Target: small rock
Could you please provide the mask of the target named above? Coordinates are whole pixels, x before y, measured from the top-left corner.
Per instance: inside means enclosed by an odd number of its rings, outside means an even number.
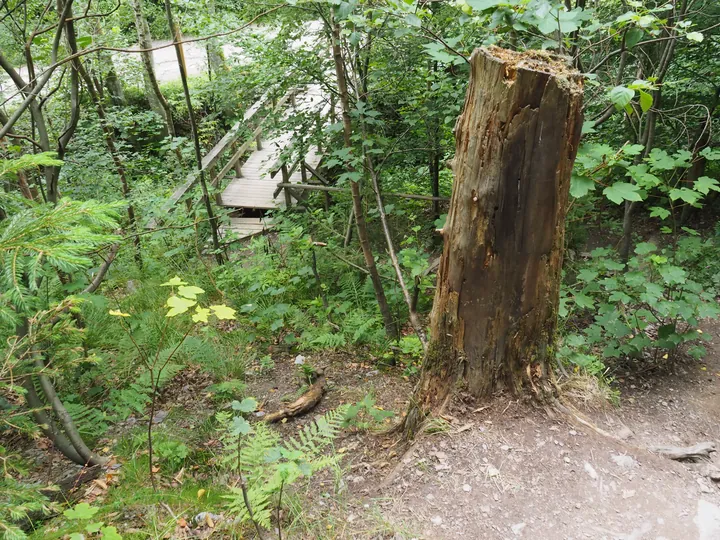
[[[472,486],[468,484],[464,484],[462,487],[463,491],[467,492],[471,492],[472,490]]]
[[[636,460],[632,456],[626,455],[612,455],[611,457],[612,461],[622,468],[631,469],[629,468],[634,468],[637,464]]]
[[[153,416],[152,421],[153,424],[158,424],[164,421],[168,415],[168,411],[160,410]]]
[[[484,505],[482,506],[480,506],[480,508],[481,512],[485,514],[489,514],[492,507]]]
[[[440,516],[435,516],[431,518],[431,523],[432,521],[433,525],[437,526],[441,525],[443,520],[442,519]]]
[[[488,465],[486,469],[486,472],[489,477],[495,477],[499,475],[500,474],[499,470],[492,465]]]
[[[714,492],[714,490],[711,486],[707,485],[707,484],[704,478],[697,478],[697,482],[700,488],[700,492],[703,493],[709,494]]]
[[[632,497],[636,494],[635,490],[623,490],[622,493],[622,497],[623,499],[627,499]]]
[[[254,413],[256,417],[262,417],[266,415],[266,412],[264,411],[257,411]]]
[[[356,476],[352,478],[352,482],[356,484],[361,483],[365,481],[365,478],[362,476]]]
[[[294,361],[294,364],[297,365],[302,365],[305,363],[305,359],[307,359],[302,355],[297,355]]]
[[[517,536],[519,536],[526,525],[527,524],[523,522],[512,525],[511,528],[512,532]]]
[[[438,451],[438,452],[435,453],[435,457],[440,461],[442,461],[446,460],[448,456],[447,455],[446,453]]]
[[[599,476],[595,469],[594,469],[592,465],[585,461],[584,465],[584,469],[587,473],[593,480],[597,480]]]
[[[634,433],[628,427],[624,426],[617,433],[617,437],[622,440],[627,440],[633,437]]]
[[[570,458],[567,456],[564,457],[564,462],[569,464],[570,462]]]
[[[365,375],[369,377],[374,376],[379,374],[379,370],[372,370],[368,372]]]
[[[705,476],[716,482],[720,482],[720,468],[712,464],[707,464],[705,471]]]

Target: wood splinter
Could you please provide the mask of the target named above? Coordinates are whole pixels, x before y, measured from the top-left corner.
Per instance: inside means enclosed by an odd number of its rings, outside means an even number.
[[[284,419],[303,415],[313,409],[320,401],[325,391],[325,384],[326,382],[323,370],[317,370],[315,380],[306,392],[298,399],[284,408],[265,416],[264,421],[271,423],[277,422]]]

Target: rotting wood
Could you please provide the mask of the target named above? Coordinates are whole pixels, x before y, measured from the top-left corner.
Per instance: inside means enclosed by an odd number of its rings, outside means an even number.
[[[693,446],[685,447],[680,447],[660,445],[648,447],[651,452],[655,453],[673,460],[682,461],[691,461],[706,460],[710,459],[710,454],[716,451],[716,443],[708,441],[701,442]]]
[[[263,419],[265,422],[272,423],[280,421],[284,419],[302,415],[313,409],[321,400],[325,390],[326,379],[323,371],[319,370],[316,372],[317,376],[315,381],[303,395],[297,400],[276,412],[266,415]]]
[[[412,438],[427,415],[440,409],[460,380],[474,397],[487,397],[502,389],[517,393],[526,390],[541,399],[552,397],[554,390],[549,380],[549,362],[553,353],[564,242],[564,226],[572,168],[580,139],[582,122],[582,76],[567,66],[564,60],[542,51],[515,52],[493,48],[475,50],[470,61],[472,70],[463,111],[455,126],[456,150],[453,167],[455,178],[448,216],[443,232],[445,241],[431,318],[431,342],[423,363],[421,378],[403,427],[407,436]]]

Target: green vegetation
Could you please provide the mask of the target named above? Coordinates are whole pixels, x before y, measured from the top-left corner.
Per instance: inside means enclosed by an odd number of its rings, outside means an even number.
[[[211,57],[201,69],[190,60],[190,108],[179,80],[152,82],[137,50],[137,5],[153,40],[170,38],[164,3],[9,0],[0,11],[0,538],[162,538],[179,528],[217,528],[234,537],[329,536],[324,522],[304,519],[308,486],[322,478],[324,489],[339,492],[344,464],[333,442],[344,430],[357,432],[387,426],[394,412],[384,410],[372,395],[335,401],[299,430],[263,422],[264,404],[251,397],[262,381],[279,379],[298,354],[313,356],[312,367],[366,365],[380,378],[415,380],[421,369],[449,198],[453,190],[454,124],[462,111],[472,51],[479,46],[557,53],[585,76],[584,132],[571,179],[556,353],[558,380],[587,374],[610,386],[618,369],[634,362],[650,370],[669,362],[704,356],[702,320],[720,316],[719,131],[720,8],[716,3],[643,1],[460,0],[456,2],[291,2],[284,4],[221,2],[166,2],[188,38],[185,47]],[[231,178],[214,178],[242,143],[255,150],[252,133],[263,122],[263,137],[293,132],[275,171],[294,164],[310,145],[323,149],[318,173],[334,191],[304,191],[290,208],[247,212],[246,217],[270,217],[273,230],[238,240],[229,229],[237,210],[214,204]],[[30,448],[63,463],[103,466],[97,497],[89,501],[72,499],[33,465]],[[330,112],[323,117],[291,108],[273,111],[272,105],[293,88],[320,84]],[[199,177],[194,142],[205,156],[238,123],[236,145]],[[307,389],[310,361],[290,373],[301,382],[287,394],[292,402]],[[339,79],[331,50],[335,32],[345,73]],[[167,200],[191,175],[191,185],[174,205]],[[243,119],[262,96],[268,97],[256,119]],[[366,232],[355,226],[353,201],[366,221]],[[216,217],[220,228],[220,250],[212,245]],[[446,429],[437,418],[428,429]]]

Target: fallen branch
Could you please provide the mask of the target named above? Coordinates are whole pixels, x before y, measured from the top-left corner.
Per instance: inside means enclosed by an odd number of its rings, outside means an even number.
[[[716,446],[714,442],[705,441],[689,447],[657,446],[652,446],[648,448],[651,452],[656,453],[673,460],[684,461],[695,461],[710,458],[710,453],[716,451]]]
[[[271,423],[277,422],[284,419],[302,415],[313,409],[320,401],[325,391],[325,377],[322,371],[318,371],[318,377],[306,392],[298,399],[284,408],[276,412],[269,414],[264,417],[264,421]]]

